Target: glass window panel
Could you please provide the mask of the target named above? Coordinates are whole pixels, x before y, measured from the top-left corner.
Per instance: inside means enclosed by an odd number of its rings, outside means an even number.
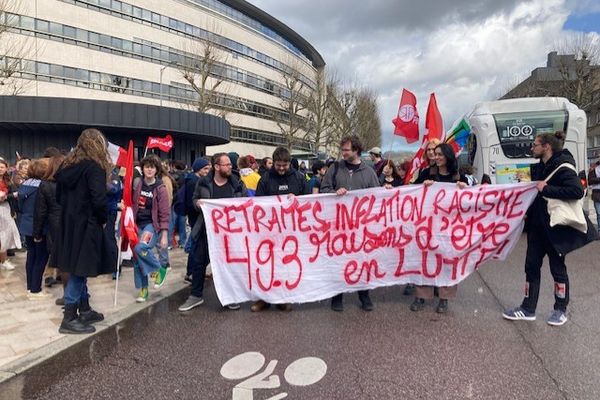
[[[134,17],[141,18],[142,18],[142,9],[138,7],[133,7],[133,13]]]
[[[160,85],[161,84],[157,83],[152,82],[152,89],[151,87],[152,92],[159,93],[160,93]]]
[[[36,30],[43,32],[49,32],[50,30],[50,25],[48,21],[38,20],[36,22]]]
[[[161,18],[160,14],[154,13],[152,13],[151,16],[152,22],[157,23],[155,24],[160,24],[161,22]]]
[[[82,41],[88,41],[88,33],[86,30],[80,29],[76,29],[76,39]]]
[[[112,40],[112,47],[119,49],[122,49],[123,47],[123,40],[118,38],[113,37]]]
[[[110,0],[99,0],[98,3],[100,6],[104,7],[109,8],[111,7]]]
[[[138,43],[133,43],[133,52],[137,54],[142,54],[142,45]]]
[[[142,90],[143,88],[142,83],[143,82],[137,79],[134,79],[132,82],[132,87],[137,90]]]
[[[112,9],[117,11],[121,11],[122,5],[121,1],[116,0],[112,0]]]
[[[177,21],[177,30],[184,32],[185,32],[185,23],[181,21]]]
[[[63,67],[60,65],[51,64],[50,67],[50,75],[55,76],[64,76],[63,73]]]
[[[170,59],[169,54],[169,52],[165,50],[161,50],[160,53],[160,59],[164,60],[168,60]]]
[[[127,51],[132,51],[133,49],[133,44],[132,42],[127,40],[123,40],[122,43],[122,48]]]
[[[93,32],[89,32],[89,41],[92,43],[98,44],[100,41],[99,34]]]
[[[142,9],[142,17],[145,21],[146,20],[150,21],[152,17],[152,13],[148,10],[146,9]]]
[[[169,27],[175,29],[177,28],[177,20],[172,18],[170,18],[169,21]]]
[[[37,63],[37,73],[47,75],[50,73],[50,65],[45,63]]]
[[[143,55],[150,57],[152,56],[152,48],[150,46],[146,45],[142,45],[142,51]]]
[[[152,57],[155,58],[159,59],[160,58],[160,54],[161,54],[160,50],[156,48],[152,48]]]
[[[192,35],[193,35],[193,26],[188,24],[185,24],[185,30],[187,34]]]
[[[35,27],[35,20],[32,18],[24,16],[21,16],[20,22],[20,26],[26,29],[31,29],[32,31]]]
[[[100,40],[99,43],[104,46],[111,46],[111,37],[107,35],[100,35],[99,40]]]
[[[90,72],[90,80],[91,82],[95,82],[99,83],[100,81],[100,74],[96,72]]]
[[[161,25],[168,26],[169,26],[169,20],[170,20],[168,16],[162,15],[161,16],[160,21]]]
[[[76,79],[78,78],[77,73],[77,69],[69,67],[64,67],[64,76],[67,78]]]
[[[64,26],[63,28],[63,32],[64,36],[70,37],[72,38],[76,38],[76,28],[68,26]]]
[[[132,14],[132,9],[133,9],[132,5],[124,3],[123,3],[121,7],[123,13],[130,15]]]
[[[89,81],[90,79],[90,73],[88,70],[82,69],[78,69],[77,72],[77,78],[84,81]]]

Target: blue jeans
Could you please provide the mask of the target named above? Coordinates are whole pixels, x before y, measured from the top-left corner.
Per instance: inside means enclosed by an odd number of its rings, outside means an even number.
[[[169,246],[171,246],[173,242],[173,234],[176,227],[179,235],[178,245],[183,247],[186,242],[186,238],[187,234],[186,231],[186,216],[177,214],[173,208],[171,212],[171,217],[168,234]]]
[[[42,289],[42,281],[43,275],[49,256],[46,239],[45,236],[41,242],[35,242],[32,236],[25,236],[25,240],[27,248],[26,267],[27,289],[31,291],[31,293],[39,293]]]
[[[151,223],[139,228],[138,237],[140,241],[133,250],[136,256],[134,259],[134,282],[136,288],[148,288],[148,276],[150,273],[158,271],[161,266],[159,261],[154,254],[153,250],[156,246],[159,236],[155,231]]]
[[[594,207],[596,212],[597,220],[597,228],[600,234],[600,202],[594,202]]]
[[[64,298],[65,304],[79,304],[81,300],[87,300],[89,296],[87,285],[87,277],[81,277],[71,274],[67,282],[67,284],[64,290]]]

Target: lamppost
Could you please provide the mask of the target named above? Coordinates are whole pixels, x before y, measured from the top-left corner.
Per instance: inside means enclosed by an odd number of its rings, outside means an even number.
[[[163,87],[162,83],[163,79],[163,73],[166,68],[172,66],[176,65],[176,61],[172,61],[165,65],[160,68],[159,79],[160,103],[159,102],[160,107],[162,107],[163,93]]]

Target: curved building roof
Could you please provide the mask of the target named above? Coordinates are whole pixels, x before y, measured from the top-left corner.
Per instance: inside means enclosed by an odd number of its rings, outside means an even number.
[[[87,127],[98,127],[106,133],[129,135],[148,134],[159,136],[167,133],[175,137],[185,137],[200,140],[206,146],[228,144],[230,134],[230,125],[225,119],[208,114],[178,109],[142,104],[108,101],[68,98],[22,96],[0,96],[0,133],[7,130],[20,132],[24,134],[43,131],[49,134],[80,130]]]
[[[325,66],[325,61],[315,48],[310,43],[297,33],[286,25],[269,14],[244,0],[218,0],[231,7],[236,9],[252,18],[253,18],[270,28],[284,37],[297,47],[305,56],[311,60],[314,67],[319,68]]]

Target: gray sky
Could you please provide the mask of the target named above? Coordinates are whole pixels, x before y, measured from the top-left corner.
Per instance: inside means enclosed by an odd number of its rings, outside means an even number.
[[[506,0],[422,0],[418,1],[398,0],[306,0],[299,2],[276,0],[248,0],[253,4],[285,23],[313,44],[331,68],[341,77],[355,81],[376,91],[383,131],[384,151],[392,144],[393,128],[391,121],[396,115],[402,87],[410,90],[417,96],[418,108],[422,123],[421,134],[425,133],[424,124],[429,94],[435,92],[446,130],[459,117],[470,110],[477,102],[496,98],[514,83],[527,76],[532,69],[545,65],[547,54],[558,43],[583,28],[583,22],[587,17],[600,19],[600,0],[534,0],[528,1]],[[406,145],[404,138],[395,138],[394,148]],[[590,34],[599,37],[596,29]]]

